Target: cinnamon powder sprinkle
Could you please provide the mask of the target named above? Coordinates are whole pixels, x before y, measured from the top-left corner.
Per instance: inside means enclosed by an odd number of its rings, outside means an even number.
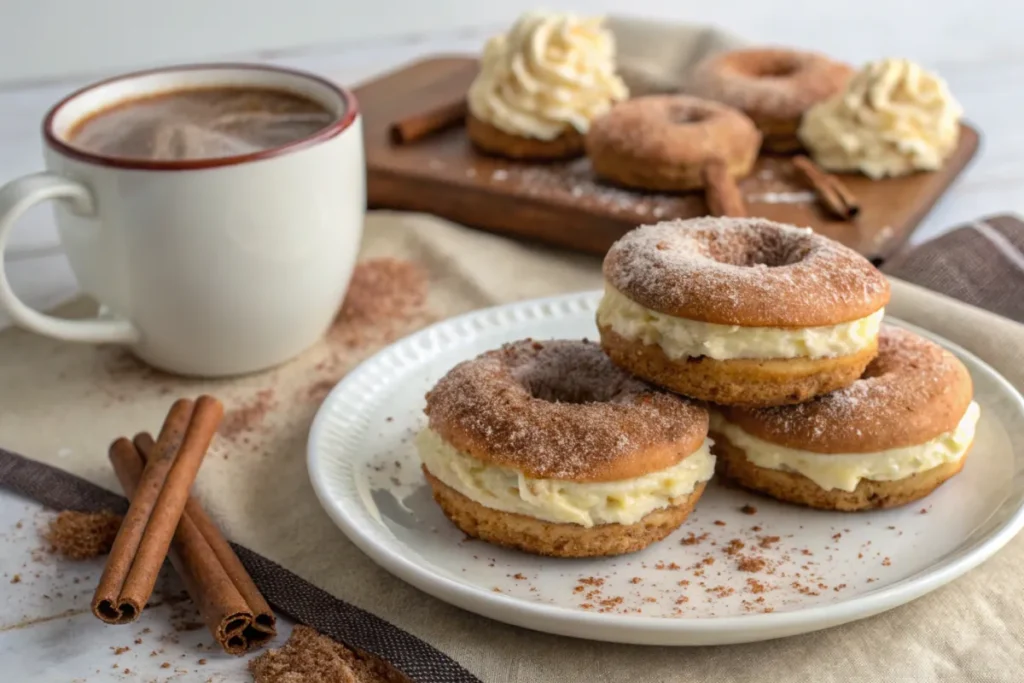
[[[591,576],[578,579],[578,583],[586,585],[598,586],[602,586],[604,583],[604,579]]]
[[[630,583],[633,584],[638,584],[642,582],[642,579],[639,577],[634,577],[630,579]]]
[[[762,571],[767,565],[765,558],[753,557],[742,557],[736,565],[738,570],[751,573]]]
[[[758,510],[756,507],[749,504],[745,504],[739,509],[743,514],[752,515],[756,514]]]
[[[243,434],[253,432],[261,426],[269,412],[277,405],[274,395],[274,390],[269,388],[261,390],[241,404],[226,411],[218,432],[227,439],[234,439]]]
[[[759,538],[759,547],[764,549],[768,549],[772,547],[781,540],[779,536],[763,536]]]
[[[328,340],[347,348],[356,348],[392,340],[405,331],[423,314],[428,292],[428,275],[424,268],[414,262],[388,257],[363,260],[355,266],[346,297],[339,313],[328,334]]]
[[[708,533],[704,533],[699,536],[695,536],[691,531],[688,536],[683,538],[680,542],[683,545],[687,545],[687,546],[700,544],[702,542],[707,539],[711,535]]]
[[[721,520],[715,520],[713,523],[717,526],[726,526],[726,522],[725,522]]]
[[[745,543],[737,538],[735,538],[730,540],[728,545],[725,547],[724,552],[729,555],[735,555],[741,550],[745,547]]]
[[[751,593],[759,594],[765,592],[766,586],[762,583],[753,578],[749,578],[745,581]]]
[[[358,653],[309,627],[297,625],[283,647],[270,650],[253,659],[249,664],[249,670],[255,683],[283,683],[292,681],[306,683],[396,683],[407,679],[394,668],[371,655]]]
[[[89,559],[108,554],[122,522],[122,517],[111,512],[87,513],[75,511],[62,511],[52,519],[43,535],[49,545],[48,552],[70,559],[77,560]]]

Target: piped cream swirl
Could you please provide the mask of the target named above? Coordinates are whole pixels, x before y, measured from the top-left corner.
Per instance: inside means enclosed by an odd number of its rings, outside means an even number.
[[[838,171],[860,171],[872,178],[906,175],[916,170],[937,170],[955,148],[959,137],[962,109],[940,77],[907,60],[888,59],[869,63],[851,79],[845,91],[811,108],[804,116],[798,135],[822,167]]]
[[[471,113],[477,118],[513,135],[544,140],[555,139],[570,127],[584,134],[593,119],[607,112],[614,102],[626,99],[629,90],[615,72],[615,46],[611,33],[601,27],[601,18],[580,19],[574,15],[531,12],[522,16],[507,34],[492,37],[486,45],[479,74],[469,89],[468,102]]]

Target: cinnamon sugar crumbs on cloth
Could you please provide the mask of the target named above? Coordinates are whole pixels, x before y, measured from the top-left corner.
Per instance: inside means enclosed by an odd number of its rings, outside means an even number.
[[[217,433],[229,439],[234,439],[242,434],[252,432],[260,427],[269,412],[277,405],[274,390],[267,388],[259,391],[252,397],[240,405],[229,408],[226,412]]]
[[[428,291],[428,275],[424,268],[414,262],[388,257],[363,260],[355,266],[344,303],[328,334],[328,342],[348,348],[354,348],[387,342],[402,334],[418,319],[423,317]]]
[[[369,655],[362,655],[351,650],[313,629],[298,624],[283,647],[270,650],[253,659],[249,664],[249,670],[255,683],[404,683],[408,681],[405,676],[383,661]]]
[[[73,511],[63,511],[50,521],[43,538],[50,544],[48,549],[51,553],[70,559],[80,560],[93,558],[109,553],[122,521],[122,517],[110,512],[88,513]]]

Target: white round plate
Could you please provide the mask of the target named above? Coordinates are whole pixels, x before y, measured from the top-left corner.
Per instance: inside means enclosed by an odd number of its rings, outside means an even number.
[[[923,501],[897,510],[850,514],[812,511],[712,483],[682,529],[642,552],[614,559],[570,560],[536,557],[468,539],[443,517],[423,479],[411,437],[424,426],[424,394],[452,365],[517,338],[595,338],[594,314],[601,293],[593,292],[513,304],[476,312],[432,326],[386,348],[350,373],[326,398],[311,428],[307,462],[315,491],[328,514],[357,546],[391,573],[439,599],[499,621],[546,632],[591,639],[655,645],[702,645],[750,642],[818,630],[880,613],[932,591],[982,562],[1009,541],[1024,525],[1024,449],[1024,424],[1024,401],[1011,385],[977,357],[932,334],[915,329],[956,353],[971,371],[982,413],[973,450],[962,473]]]

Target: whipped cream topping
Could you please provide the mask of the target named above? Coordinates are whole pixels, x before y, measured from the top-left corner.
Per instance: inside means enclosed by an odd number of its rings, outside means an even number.
[[[477,118],[513,135],[544,140],[555,139],[570,127],[582,133],[587,131],[592,120],[608,111],[614,102],[626,99],[629,90],[615,72],[615,46],[611,33],[601,27],[602,18],[582,19],[572,14],[531,12],[522,16],[507,34],[491,38],[486,45],[479,74],[469,89],[468,102],[471,113]]]
[[[433,430],[426,428],[415,439],[421,460],[430,473],[445,484],[473,501],[492,509],[524,515],[551,522],[576,524],[586,527],[603,524],[633,524],[655,510],[667,507],[693,492],[697,485],[710,479],[714,471],[715,458],[710,453],[710,441],[706,439],[699,449],[672,467],[631,479],[606,482],[579,482],[550,479],[532,479],[513,469],[490,464],[458,451]]]
[[[907,60],[888,59],[869,63],[851,79],[845,91],[811,108],[804,116],[798,135],[820,165],[834,171],[860,171],[872,178],[906,175],[916,170],[935,170],[941,167],[958,142],[962,109],[940,77]]]
[[[826,490],[836,489],[848,492],[853,492],[862,479],[877,481],[895,481],[952,462],[958,461],[966,455],[974,438],[976,425],[980,415],[980,406],[972,401],[956,428],[922,444],[867,453],[824,454],[777,445],[757,437],[728,421],[719,413],[711,411],[711,431],[725,437],[733,445],[743,450],[748,461],[757,466],[768,469],[799,473]]]
[[[670,359],[705,356],[717,360],[745,358],[762,359],[818,358],[852,355],[872,344],[877,337],[885,309],[881,309],[867,317],[831,326],[799,328],[747,327],[710,323],[675,317],[649,309],[633,301],[608,284],[597,312],[598,325],[609,327],[625,339],[659,346]]]

